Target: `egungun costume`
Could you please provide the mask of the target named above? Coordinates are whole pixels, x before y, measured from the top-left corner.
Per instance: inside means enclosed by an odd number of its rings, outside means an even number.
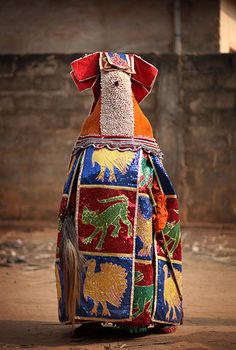
[[[181,324],[182,318],[181,274],[182,268],[179,214],[176,194],[162,163],[162,154],[154,138],[151,125],[139,107],[139,103],[150,93],[158,72],[156,68],[136,55],[105,52],[98,52],[73,61],[71,75],[79,91],[91,88],[94,95],[94,101],[89,115],[86,119],[73,150],[61,203],[59,217],[58,250],[56,265],[56,272],[60,322],[77,322],[94,321],[100,323],[112,323],[119,327],[124,327],[137,331],[145,330],[150,324],[159,327]]]

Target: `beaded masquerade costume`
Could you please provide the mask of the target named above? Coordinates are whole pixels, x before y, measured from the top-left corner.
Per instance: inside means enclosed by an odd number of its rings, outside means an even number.
[[[134,327],[147,327],[152,324],[180,324],[182,319],[182,301],[181,294],[182,274],[180,225],[177,198],[174,189],[162,164],[162,154],[153,136],[152,127],[138,105],[150,93],[158,72],[156,68],[134,54],[125,54],[98,52],[73,61],[71,75],[80,92],[91,87],[94,95],[94,101],[89,115],[83,125],[73,150],[60,207],[59,220],[58,247],[56,265],[56,274],[60,322],[80,322],[89,321],[106,322]]]

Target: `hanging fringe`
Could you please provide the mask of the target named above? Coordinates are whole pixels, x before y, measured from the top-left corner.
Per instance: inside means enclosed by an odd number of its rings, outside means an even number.
[[[67,214],[64,219],[62,227],[62,240],[61,240],[59,253],[62,266],[64,282],[64,291],[65,307],[68,318],[71,323],[73,329],[74,325],[77,305],[78,307],[79,305],[82,289],[82,273],[85,268],[85,259],[79,250],[78,245],[78,241],[75,228],[73,216]]]

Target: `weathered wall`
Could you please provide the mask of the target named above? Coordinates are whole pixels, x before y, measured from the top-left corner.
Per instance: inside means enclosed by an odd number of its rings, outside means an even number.
[[[236,54],[223,55],[183,56],[181,60],[172,55],[142,55],[159,68],[160,72],[152,93],[143,103],[142,107],[152,123],[161,147],[165,154],[165,165],[177,189],[181,204],[181,211],[184,222],[201,222],[228,223],[233,222],[235,217],[234,196],[235,162],[235,143],[233,138],[235,131]],[[0,214],[2,219],[56,219],[56,214],[66,173],[66,167],[72,147],[82,122],[88,112],[92,98],[90,93],[79,94],[69,76],[69,63],[78,55],[23,55],[0,56],[0,121],[1,125],[0,138],[2,152],[0,173],[1,179]]]
[[[182,0],[181,3],[182,43],[182,47],[183,53],[215,53],[219,52],[219,26],[220,0],[208,0],[206,1],[202,0],[198,1],[192,0]]]
[[[34,0],[10,0],[1,2],[0,21],[0,52],[8,54],[57,53],[91,52],[103,50],[108,51],[172,53],[174,49],[174,0],[167,0],[163,1],[157,0],[120,0],[116,1],[94,0],[69,0],[65,1],[45,0],[38,1]],[[210,53],[219,52],[219,0],[181,0],[181,17],[183,52],[188,53]]]
[[[236,110],[236,55],[229,55],[225,54],[210,56],[188,56],[183,58],[182,96],[183,123],[180,128],[185,130],[183,134],[185,175],[181,190],[184,210],[187,214],[187,221],[210,222],[231,222],[236,219],[235,186],[236,171],[235,142]]]
[[[0,52],[5,53],[64,53],[104,51],[147,52],[154,50],[161,52],[171,52],[173,31],[172,16],[172,0],[161,1],[151,0],[128,0],[109,1],[101,0],[69,0],[65,1],[45,0],[37,1],[19,0],[9,0],[1,4],[0,23]]]

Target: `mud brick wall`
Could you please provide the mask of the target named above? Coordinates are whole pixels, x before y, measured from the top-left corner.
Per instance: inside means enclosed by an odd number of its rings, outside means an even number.
[[[152,93],[142,104],[142,108],[150,120],[165,156],[165,165],[179,194],[182,218],[185,223],[232,223],[235,219],[234,195],[235,163],[235,145],[234,130],[236,114],[236,54],[208,55],[198,56],[190,55],[179,58],[173,55],[141,55],[159,68],[159,76]],[[56,215],[66,174],[66,169],[72,147],[84,119],[88,113],[92,99],[91,92],[78,93],[69,75],[69,63],[80,55],[4,55],[0,56],[0,126],[1,159],[0,176],[1,180],[0,195],[0,215],[3,220],[56,220]]]
[[[145,52],[172,53],[174,49],[174,0],[161,1],[155,0],[129,0],[128,5],[126,0],[113,1],[81,0],[54,1],[50,0],[31,1],[25,0],[10,0],[1,2],[0,21],[0,52],[13,54],[40,53],[64,53],[85,52],[104,50],[104,51]],[[193,53],[214,53],[219,52],[219,30],[220,0],[189,0],[181,2],[181,29],[183,52]],[[193,40],[193,33],[197,33]]]
[[[236,172],[236,136],[235,132],[236,120],[236,55],[227,55],[204,56],[186,56],[183,60],[182,82],[180,94],[182,114],[182,140],[184,151],[183,155],[184,177],[181,187],[183,206],[187,221],[235,223],[236,213],[236,204],[235,200],[236,190],[235,186]]]
[[[81,95],[76,93],[76,89],[69,75],[69,63],[74,57],[57,57],[45,55],[33,56],[7,56],[1,57],[0,74],[0,84],[1,146],[2,153],[1,158],[1,205],[0,209],[3,219],[55,219],[61,193],[66,175],[66,169],[71,149],[79,131],[82,119],[87,115],[90,104],[91,97],[86,94]]]

